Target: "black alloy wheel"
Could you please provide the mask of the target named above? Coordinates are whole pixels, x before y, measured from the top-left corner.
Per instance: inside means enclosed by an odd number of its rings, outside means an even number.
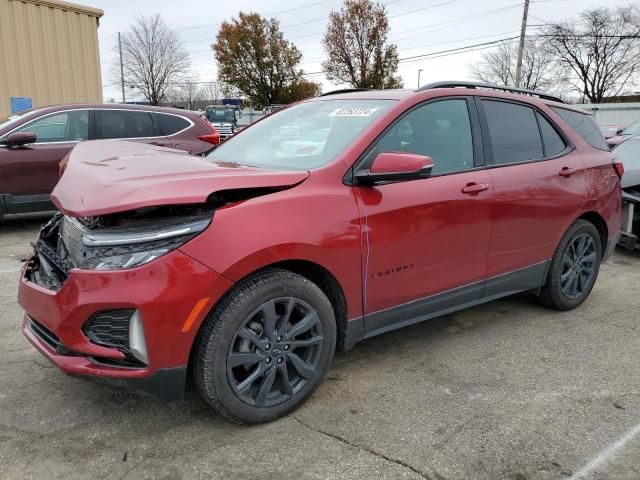
[[[263,303],[244,319],[231,343],[227,357],[227,376],[234,392],[243,402],[258,407],[273,406],[284,402],[302,389],[309,379],[317,373],[323,339],[322,327],[318,314],[309,304],[298,298],[290,297],[280,297]]]
[[[569,244],[563,257],[561,280],[561,287],[564,294],[569,300],[574,300],[583,296],[591,286],[593,278],[595,274],[595,268],[598,257],[594,240],[588,233],[582,233],[574,238]]]

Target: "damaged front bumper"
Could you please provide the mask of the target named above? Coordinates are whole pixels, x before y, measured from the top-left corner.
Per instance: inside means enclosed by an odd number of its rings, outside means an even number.
[[[75,268],[59,251],[53,239],[58,238],[56,220],[43,227],[34,247],[34,252],[24,266],[19,285],[19,302],[25,311],[23,330],[25,337],[49,360],[67,374],[95,378],[166,400],[180,400],[184,394],[187,366],[191,349],[199,328],[209,309],[231,285],[230,281],[178,250],[174,250],[151,262],[134,268],[115,270],[88,270]],[[136,355],[141,337],[143,341],[146,356]],[[204,300],[207,306],[194,315],[194,308]],[[138,329],[130,329],[134,317],[139,322]]]

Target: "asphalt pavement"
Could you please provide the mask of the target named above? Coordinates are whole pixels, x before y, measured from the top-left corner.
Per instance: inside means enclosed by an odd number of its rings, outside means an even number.
[[[604,265],[592,296],[577,310],[561,313],[546,309],[525,295],[495,302],[374,338],[335,358],[327,380],[301,409],[280,421],[253,427],[239,427],[218,416],[192,391],[185,402],[168,404],[62,374],[34,349],[21,334],[22,311],[16,301],[20,263],[45,216],[23,216],[0,221],[0,381],[0,479],[368,479],[395,478],[439,480],[640,479],[640,256],[620,250]]]

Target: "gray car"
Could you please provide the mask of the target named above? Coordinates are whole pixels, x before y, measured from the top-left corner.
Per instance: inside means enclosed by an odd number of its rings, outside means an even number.
[[[622,193],[622,222],[620,243],[630,250],[640,249],[640,243],[638,239],[640,235],[640,135],[631,138],[620,144],[613,150],[617,157],[623,162],[624,168],[624,173],[621,181]]]

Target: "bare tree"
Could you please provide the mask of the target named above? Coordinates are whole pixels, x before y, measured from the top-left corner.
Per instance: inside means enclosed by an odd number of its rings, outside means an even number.
[[[171,103],[179,104],[181,106],[190,110],[197,110],[202,102],[205,98],[205,92],[194,79],[189,79],[177,85],[167,93],[167,100]]]
[[[190,58],[176,33],[167,27],[159,14],[151,17],[140,16],[136,18],[135,23],[130,26],[130,32],[125,33],[122,38],[122,57],[124,68],[124,78],[126,85],[134,89],[144,96],[150,104],[157,105],[162,102],[169,91],[176,84],[183,80],[190,66]],[[112,72],[113,81],[120,81],[119,65]],[[119,55],[117,45],[114,52]]]
[[[534,90],[556,90],[557,82],[557,73],[554,62],[549,53],[546,41],[528,38],[525,43],[523,54],[521,87]],[[512,42],[504,42],[499,44],[497,48],[484,52],[481,57],[481,61],[469,67],[474,78],[483,82],[508,86],[515,86],[517,54],[517,44]]]
[[[606,97],[618,95],[635,81],[640,71],[640,11],[634,6],[615,8],[601,8],[584,11],[580,17],[580,22],[566,22],[550,25],[544,34],[548,39],[552,55],[558,64],[565,72],[572,89],[590,102],[599,103]]]
[[[346,0],[340,11],[330,13],[328,29],[323,40],[323,43],[328,59],[322,64],[328,79],[346,83],[358,88],[398,88],[402,86],[402,79],[396,75],[399,59],[396,45],[386,43],[389,30],[389,24],[385,7],[379,3],[374,3],[370,0]]]
[[[202,85],[202,95],[203,99],[210,103],[216,104],[220,102],[223,94],[222,91],[223,86],[222,86],[221,82],[212,82]]]

